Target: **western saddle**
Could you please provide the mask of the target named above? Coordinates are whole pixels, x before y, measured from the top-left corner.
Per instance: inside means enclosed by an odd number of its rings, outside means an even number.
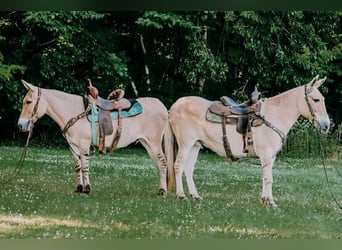
[[[261,98],[261,93],[257,89],[258,85],[256,85],[254,90],[251,94],[249,100],[243,103],[238,104],[231,98],[226,96],[222,96],[219,101],[213,102],[209,108],[208,112],[218,115],[222,124],[223,142],[224,147],[227,157],[234,161],[238,160],[238,158],[235,158],[232,153],[226,132],[226,124],[236,125],[236,131],[241,134],[242,134],[244,146],[243,147],[243,152],[248,154],[248,156],[255,156],[253,145],[252,134],[251,132],[252,120],[258,116],[256,114],[260,113],[261,106],[261,102],[259,101]]]
[[[124,90],[120,89],[117,89],[111,92],[107,97],[107,99],[103,98],[98,95],[98,90],[92,84],[90,79],[88,79],[88,85],[86,89],[86,94],[88,101],[88,103],[96,105],[98,109],[99,131],[99,139],[98,146],[99,152],[106,154],[105,136],[113,134],[114,131],[110,113],[113,109],[118,111],[118,124],[114,139],[110,148],[110,152],[113,152],[116,148],[119,140],[121,136],[122,128],[122,110],[130,108],[131,103],[128,99],[124,98]]]

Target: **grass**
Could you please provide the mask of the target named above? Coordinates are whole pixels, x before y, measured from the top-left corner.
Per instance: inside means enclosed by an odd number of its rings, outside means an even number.
[[[7,185],[0,187],[0,239],[112,239],[116,238],[129,239],[341,239],[342,231],[342,212],[332,199],[324,174],[321,161],[314,158],[278,158],[274,170],[274,195],[278,205],[277,209],[262,206],[259,202],[261,187],[261,171],[258,159],[243,159],[231,165],[223,158],[209,152],[202,152],[197,163],[194,176],[202,201],[184,200],[177,200],[173,191],[164,198],[156,195],[158,188],[158,173],[143,149],[121,149],[111,155],[102,156],[94,152],[91,157],[91,176],[92,190],[90,196],[74,194],[75,178],[71,156],[67,149],[29,147],[24,167],[17,178]],[[15,167],[23,148],[12,146],[0,146],[0,181],[4,181]],[[341,179],[336,172],[336,168],[341,172],[341,157],[336,157],[327,161],[329,180],[334,194],[342,204]]]

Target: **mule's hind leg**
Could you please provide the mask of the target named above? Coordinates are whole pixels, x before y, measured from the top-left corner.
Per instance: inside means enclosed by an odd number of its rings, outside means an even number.
[[[182,177],[183,175],[184,169],[186,169],[186,165],[188,161],[189,156],[192,146],[188,144],[187,145],[181,144],[179,144],[178,152],[176,158],[174,165],[175,178],[176,182],[176,194],[177,198],[182,199],[186,198],[183,187]]]
[[[195,184],[193,180],[193,174],[195,166],[195,164],[197,160],[199,152],[201,148],[201,144],[198,142],[196,142],[191,149],[188,156],[184,170],[184,172],[186,179],[189,191],[190,197],[194,199],[202,199],[199,195],[195,186]]]
[[[167,181],[166,183],[167,177],[167,163],[166,158],[162,150],[161,143],[153,143],[145,139],[141,139],[140,141],[141,143],[147,151],[150,157],[153,161],[159,172],[160,177],[158,195],[166,195],[167,193]]]

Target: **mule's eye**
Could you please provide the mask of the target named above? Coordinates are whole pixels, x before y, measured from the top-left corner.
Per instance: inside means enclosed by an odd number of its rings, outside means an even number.
[[[315,98],[312,100],[316,103],[320,101],[319,99]]]
[[[33,102],[29,100],[25,102],[27,103],[25,104],[29,104],[28,105],[32,103]]]

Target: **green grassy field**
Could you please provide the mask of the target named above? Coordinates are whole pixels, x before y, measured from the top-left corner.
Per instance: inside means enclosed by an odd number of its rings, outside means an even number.
[[[112,239],[116,238],[129,239],[342,239],[342,211],[335,203],[330,194],[320,159],[287,158],[283,157],[277,159],[274,170],[274,196],[278,205],[276,209],[261,205],[259,201],[261,190],[261,170],[258,159],[244,159],[230,166],[226,159],[209,152],[201,152],[195,171],[194,176],[202,201],[186,200],[177,200],[174,192],[170,192],[166,197],[157,196],[159,178],[157,171],[143,149],[121,149],[111,155],[103,156],[93,152],[90,159],[92,191],[89,196],[74,193],[75,177],[71,155],[67,149],[29,147],[24,167],[17,178],[7,185],[0,187],[0,239]],[[22,151],[22,147],[8,146],[0,146],[0,181],[6,180],[15,167]],[[333,193],[342,204],[342,179],[335,170],[342,172],[342,163],[339,156],[327,161],[329,179]]]

